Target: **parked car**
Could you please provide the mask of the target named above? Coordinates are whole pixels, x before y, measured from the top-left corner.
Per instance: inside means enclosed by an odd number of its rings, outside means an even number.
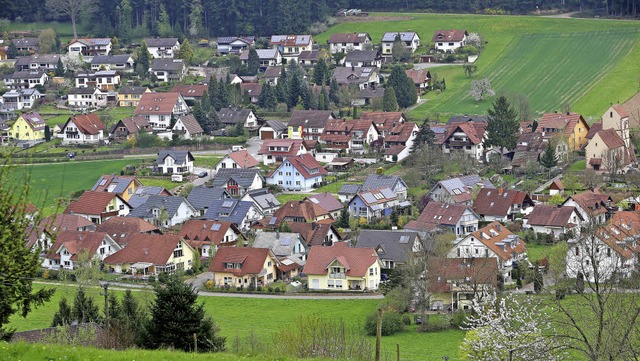
[[[198,176],[199,178],[203,178],[207,176],[208,174],[208,172],[207,171],[203,171],[199,173]]]

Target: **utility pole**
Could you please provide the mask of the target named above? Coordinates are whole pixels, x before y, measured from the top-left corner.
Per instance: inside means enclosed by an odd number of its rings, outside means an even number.
[[[105,322],[105,326],[107,337],[107,346],[110,347],[110,343],[109,334],[110,333],[109,326],[109,315],[108,294],[108,284],[106,281],[103,285],[104,291],[104,295],[103,293],[105,305],[105,317],[106,315]]]

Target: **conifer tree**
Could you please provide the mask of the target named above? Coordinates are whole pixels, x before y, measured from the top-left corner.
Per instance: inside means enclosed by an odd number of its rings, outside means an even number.
[[[79,287],[74,302],[72,309],[72,316],[74,320],[80,322],[78,323],[94,322],[99,320],[99,311],[98,306],[93,303],[93,298],[89,297],[86,295],[83,287]]]
[[[217,78],[213,75],[212,75],[209,80],[207,92],[209,96],[211,104],[215,107],[215,98],[217,94],[217,90],[218,84]]]
[[[16,59],[16,58],[18,55],[18,50],[14,42],[13,41],[9,41],[9,44],[7,48],[7,58],[10,59]]]
[[[61,326],[70,325],[73,320],[72,312],[71,308],[68,304],[67,298],[63,297],[59,303],[59,309],[55,312],[51,326],[54,327]]]
[[[64,64],[63,63],[61,59],[62,58],[59,58],[57,64],[55,71],[55,76],[59,77],[64,76],[65,72]]]
[[[190,64],[193,58],[193,51],[188,40],[188,39],[185,38],[181,44],[180,49],[178,54],[178,58],[183,60],[186,66]]]
[[[328,68],[326,63],[324,59],[320,58],[316,64],[313,71],[313,83],[317,85],[324,85],[325,81],[327,77]]]
[[[255,48],[251,47],[249,50],[248,56],[247,67],[247,71],[248,75],[255,75],[258,73],[260,66],[260,60],[257,52]]]
[[[399,108],[407,108],[417,103],[417,92],[414,83],[407,75],[401,65],[395,65],[392,69],[391,73],[387,81],[387,86],[391,86],[395,91],[396,98]]]
[[[501,96],[493,103],[493,107],[488,110],[487,138],[485,142],[485,149],[493,146],[511,150],[515,148],[519,134],[519,125],[516,111],[510,105],[506,97]]]
[[[139,75],[145,76],[147,75],[150,67],[150,63],[151,55],[148,50],[147,42],[143,40],[141,45],[137,52],[136,69]]]
[[[337,81],[333,76],[330,82],[329,96],[329,100],[335,104],[337,107],[340,103],[340,98],[339,94],[340,92],[340,88]]]
[[[230,103],[229,96],[229,85],[223,82],[219,82],[217,88],[215,99],[213,103],[214,108],[218,111],[223,108],[228,107]]]
[[[383,111],[388,112],[394,112],[398,110],[398,105],[396,97],[396,93],[393,87],[391,86],[387,86],[384,91],[383,100]]]

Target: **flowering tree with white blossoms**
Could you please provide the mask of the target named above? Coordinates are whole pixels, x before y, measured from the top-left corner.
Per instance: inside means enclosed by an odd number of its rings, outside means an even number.
[[[557,361],[566,359],[565,345],[558,341],[555,329],[552,327],[548,309],[542,308],[530,299],[519,300],[511,295],[499,298],[493,295],[491,302],[481,302],[474,300],[472,306],[472,314],[467,318],[465,330],[469,330],[461,346],[461,359],[468,360],[497,361],[527,361],[531,360],[544,361]]]

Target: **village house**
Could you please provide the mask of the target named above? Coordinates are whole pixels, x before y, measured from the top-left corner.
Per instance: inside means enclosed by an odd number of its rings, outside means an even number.
[[[251,130],[258,128],[258,121],[256,116],[252,109],[246,108],[223,108],[217,112],[219,121],[225,126],[230,126],[235,127],[238,123],[242,123],[244,128]]]
[[[477,175],[467,175],[469,176],[458,177],[439,181],[426,196],[426,198],[440,202],[454,204],[462,204],[470,206],[472,205],[472,193],[476,190],[484,188],[496,188],[490,181],[484,181]]]
[[[270,47],[277,50],[281,53],[283,57],[289,60],[296,60],[301,51],[309,51],[313,50],[313,39],[311,35],[272,35],[269,42]]]
[[[281,75],[284,68],[283,66],[268,66],[264,71],[261,76],[264,82],[269,85],[273,86],[277,85],[278,81],[278,79]]]
[[[179,82],[183,80],[187,72],[187,68],[184,63],[182,59],[154,59],[149,70],[158,80],[160,82]]]
[[[110,175],[102,175],[97,181],[91,189],[91,191],[99,191],[115,193],[122,197],[127,203],[131,197],[142,184],[134,177],[128,176],[121,176],[112,174]]]
[[[44,86],[47,81],[49,77],[44,71],[36,70],[26,70],[24,71],[17,71],[5,79],[5,85],[11,89],[17,90],[22,89],[29,89],[33,88],[37,86]]]
[[[384,87],[379,86],[375,88],[368,88],[359,90],[358,94],[352,99],[351,104],[353,106],[359,106],[372,105],[376,102],[380,102],[377,104],[381,104],[384,96]]]
[[[408,187],[405,181],[399,176],[393,175],[369,174],[363,183],[360,187],[360,191],[366,191],[378,189],[383,188],[388,188],[392,190],[397,197],[399,201],[406,201],[407,197]]]
[[[198,216],[203,216],[213,201],[218,200],[222,200],[231,198],[231,196],[225,189],[221,188],[214,188],[202,186],[194,187],[190,192],[187,199],[195,209],[199,212]]]
[[[45,255],[42,267],[57,270],[61,269],[74,270],[77,262],[83,263],[84,262],[97,263],[102,261],[110,255],[118,251],[122,248],[106,233],[100,232],[82,232],[71,230],[61,231],[56,234],[56,241]]]
[[[290,157],[307,153],[307,149],[304,145],[302,139],[273,139],[269,140],[265,140],[262,145],[258,153],[258,154],[263,156],[263,165],[269,165],[282,162],[286,159]]]
[[[340,86],[357,86],[359,90],[377,87],[380,83],[380,78],[378,70],[376,67],[336,67],[333,72],[333,77]]]
[[[388,187],[366,191],[360,191],[349,201],[348,206],[351,218],[362,219],[369,223],[379,219],[389,217],[393,211],[399,204],[396,194]]]
[[[195,255],[195,251],[187,242],[177,235],[165,235],[147,234],[139,233],[130,236],[126,247],[112,255],[104,259],[105,269],[118,274],[123,273],[148,276],[152,275],[156,276],[161,273],[174,273],[177,271],[186,271],[192,268]]]
[[[485,188],[479,189],[473,202],[473,209],[480,217],[484,221],[499,221],[501,222],[512,221],[519,216],[528,215],[533,209],[534,203],[526,192],[515,190],[506,190],[499,186],[497,189]]]
[[[190,151],[174,150],[163,150],[158,153],[155,164],[158,173],[167,174],[188,174],[193,172],[193,164],[194,158]]]
[[[86,61],[90,61],[94,56],[107,55],[111,52],[112,46],[111,38],[83,38],[81,39],[72,39],[68,46],[68,54],[76,58],[80,56]]]
[[[4,93],[2,96],[2,107],[7,110],[12,111],[27,109],[31,109],[35,105],[37,100],[43,98],[44,94],[40,93],[36,88],[32,88],[30,89],[14,89]]]
[[[135,71],[135,63],[133,59],[132,55],[126,54],[120,54],[116,55],[102,55],[94,56],[91,61],[91,70],[94,71],[106,70],[109,71],[116,71],[120,73],[131,73]]]
[[[278,259],[269,248],[258,248],[221,247],[212,259],[210,264],[209,271],[213,272],[214,282],[218,287],[241,287],[245,288],[263,286],[267,286],[276,280],[277,272],[277,267],[280,263]]]
[[[430,232],[437,229],[449,231],[455,235],[456,239],[460,239],[477,230],[480,217],[474,212],[470,206],[461,204],[453,204],[430,201],[424,208],[417,219],[410,221],[402,228],[422,232]]]
[[[99,89],[94,87],[84,87],[80,88],[75,88],[68,91],[68,102],[69,107],[73,108],[84,109],[82,110],[101,108],[106,107],[107,103],[107,93],[103,92]]]
[[[429,309],[433,311],[445,311],[470,310],[474,299],[484,295],[493,294],[498,288],[498,263],[495,258],[473,257],[471,258],[429,258],[428,271],[428,290],[431,295]]]
[[[260,163],[246,150],[241,150],[226,154],[215,166],[215,173],[222,169],[248,169],[257,167]]]
[[[434,33],[432,40],[433,41],[435,50],[445,52],[455,52],[455,50],[460,48],[466,45],[467,34],[466,30],[454,29],[452,30],[439,30]]]
[[[164,58],[173,59],[178,53],[180,49],[180,44],[177,38],[145,38],[144,41],[146,42],[148,50],[151,55],[154,59],[160,58]]]
[[[555,237],[567,236],[571,234],[576,235],[580,234],[580,228],[583,223],[582,217],[575,207],[569,206],[559,206],[541,204],[537,204],[525,220],[524,227],[531,228],[535,233],[546,234],[551,234]]]
[[[299,57],[298,55],[297,61],[301,66],[308,67],[312,67],[316,65],[321,58],[326,61],[330,61],[329,55],[322,51],[318,50],[314,50],[312,51],[304,51],[300,52]]]
[[[407,158],[410,154],[413,148],[415,138],[416,138],[419,131],[419,128],[417,124],[412,122],[405,122],[403,123],[399,123],[390,129],[388,131],[384,138],[383,143],[385,150],[385,160],[388,162],[399,162]]]
[[[363,112],[360,116],[360,120],[372,121],[376,126],[381,137],[384,138],[391,129],[395,127],[399,124],[405,122],[405,118],[403,112]]]
[[[178,117],[172,129],[172,133],[180,135],[182,138],[187,139],[201,138],[204,134],[204,131],[196,119],[193,114],[181,115],[183,116]]]
[[[75,78],[76,88],[83,88],[92,87],[100,89],[102,91],[113,91],[116,87],[120,85],[120,74],[114,70],[102,70],[94,72],[80,72],[76,73]]]
[[[341,242],[342,238],[337,230],[332,224],[328,224],[315,222],[308,223],[296,222],[288,222],[287,224],[292,231],[300,234],[305,241],[308,247],[319,246],[330,246],[337,242]]]
[[[247,231],[252,223],[260,219],[260,214],[252,202],[242,201],[238,199],[225,199],[223,200],[215,200],[210,204],[203,217],[203,219],[224,221],[233,223],[242,231]]]
[[[180,84],[174,86],[171,90],[171,92],[175,92],[180,93],[184,100],[190,104],[190,105],[195,104],[196,101],[201,101],[203,96],[208,90],[208,86],[204,84],[192,84],[190,85]]]
[[[181,95],[178,93],[166,92],[168,93],[159,93],[151,92],[149,93],[143,93],[135,110],[134,114],[138,116],[143,116],[149,123],[154,130],[166,130],[170,126],[172,117],[177,117],[189,113],[189,109]]]
[[[107,234],[117,243],[122,247],[126,247],[131,235],[139,233],[152,234],[161,234],[161,230],[156,226],[142,219],[133,217],[118,217],[120,216],[107,219],[95,228],[95,232],[103,232]]]
[[[420,45],[420,39],[417,33],[413,32],[385,32],[381,40],[382,56],[392,56],[393,45],[397,38],[399,37],[404,44],[407,49],[414,53]]]
[[[128,217],[135,217],[140,218],[159,227],[169,228],[184,223],[189,219],[198,215],[198,211],[183,197],[179,196],[158,196],[152,195],[147,197],[143,203],[138,205],[129,213]]]
[[[296,233],[275,231],[276,232],[266,232],[261,230],[257,230],[254,242],[252,246],[254,248],[263,248],[270,249],[278,258],[283,257],[296,256],[301,259],[304,260],[308,251],[306,243],[300,234]]]
[[[9,139],[15,141],[23,143],[24,142],[33,144],[45,141],[45,136],[44,132],[46,123],[39,113],[22,113],[11,126],[8,131],[8,135]]]
[[[121,141],[129,139],[134,138],[139,134],[144,133],[149,133],[153,131],[149,123],[144,117],[140,116],[135,116],[133,117],[123,118],[116,123],[112,129],[109,136],[112,140]]]
[[[348,53],[343,60],[344,62],[344,66],[348,68],[361,67],[370,67],[381,68],[383,59],[380,55],[378,50],[356,50]]]
[[[103,134],[105,127],[96,114],[92,113],[82,114],[71,116],[61,129],[62,137],[62,144],[98,144],[104,139],[105,135]]]
[[[556,141],[557,137],[566,142],[569,150],[574,151],[579,150],[585,147],[588,139],[586,137],[589,131],[589,127],[582,115],[575,113],[568,112],[566,113],[546,113],[541,118],[535,132],[540,134],[546,139]]]
[[[307,196],[304,200],[313,202],[318,205],[329,213],[333,219],[339,219],[341,213],[345,206],[329,192],[321,193]]]
[[[362,229],[357,237],[355,247],[360,248],[374,249],[380,260],[382,269],[391,270],[403,266],[413,257],[414,253],[423,249],[417,232],[405,230],[376,230]]]
[[[117,97],[117,105],[120,107],[137,107],[142,96],[142,94],[147,93],[152,91],[147,87],[123,87],[119,89]]]
[[[325,247],[311,247],[303,272],[308,276],[308,286],[310,290],[377,290],[380,283],[382,265],[374,249],[368,248],[350,248],[347,243],[340,242],[331,246]]]
[[[33,54],[35,54],[39,52],[40,41],[38,37],[18,38],[9,40],[15,45],[17,52],[27,52]]]
[[[429,69],[408,69],[404,71],[406,74],[413,82],[419,95],[423,93],[430,88],[431,75]]]
[[[372,40],[368,33],[332,33],[328,41],[330,53],[333,54],[341,52],[345,53],[349,53],[353,51],[359,51],[366,50],[372,46]]]
[[[344,150],[349,153],[361,154],[365,153],[365,145],[368,146],[379,139],[379,135],[378,131],[373,121],[361,120],[357,120],[347,121],[343,119],[328,120],[319,141],[323,144],[325,149],[336,151]]]
[[[248,191],[241,199],[242,201],[253,202],[254,205],[259,214],[264,217],[273,215],[276,210],[280,208],[281,204],[276,197],[265,188],[254,190]]]
[[[477,121],[469,121],[465,122],[455,122],[448,125],[446,133],[441,141],[435,142],[442,147],[443,153],[448,154],[454,152],[461,152],[479,161],[483,161],[485,153],[484,141],[486,137],[486,130],[488,123]]]
[[[130,205],[120,196],[115,193],[94,191],[84,191],[80,197],[69,204],[63,213],[77,215],[81,216],[94,223],[99,225],[104,221],[112,217],[128,215],[131,210]]]
[[[270,219],[269,219],[265,228],[277,229],[283,222],[289,223],[287,222],[311,223],[315,222],[328,223],[333,223],[330,213],[315,203],[310,201],[298,201],[294,200],[286,203],[276,211]]]
[[[276,185],[287,191],[298,191],[307,192],[314,188],[319,187],[323,181],[323,177],[327,172],[315,159],[311,154],[306,153],[289,157],[282,162],[278,168],[268,174],[266,178],[267,184]]]
[[[232,196],[242,196],[251,190],[262,189],[265,179],[257,168],[223,168],[218,171],[213,179],[212,184],[213,188],[223,188]]]
[[[26,247],[34,252],[39,251],[44,252],[49,250],[54,243],[56,234],[63,231],[86,231],[93,232],[97,230],[96,225],[82,216],[62,213],[46,217],[36,226],[31,226],[26,229],[27,236],[25,239],[26,243]]]
[[[587,167],[596,170],[604,170],[611,171],[612,168],[617,171],[622,171],[627,168],[630,164],[635,163],[635,156],[629,129],[629,113],[621,106],[617,104],[611,106],[601,118],[599,122],[594,123],[587,134],[588,142],[585,152]]]
[[[59,54],[34,54],[30,56],[21,56],[17,57],[14,66],[17,71],[38,70],[48,72],[54,71],[56,70],[61,59]],[[64,69],[64,63],[63,66]]]
[[[276,120],[268,120],[259,128],[259,134],[260,140],[278,139],[282,139],[287,136],[288,136],[287,131],[287,126],[283,122]]]
[[[257,49],[256,52],[258,56],[259,60],[259,68],[264,71],[268,67],[272,67],[280,65],[283,61],[283,57],[281,53],[278,49]],[[249,50],[245,50],[240,53],[240,60],[242,64],[247,65],[249,58]]]
[[[192,248],[198,251],[202,258],[213,256],[220,247],[233,246],[237,245],[238,240],[244,240],[244,237],[238,228],[233,223],[210,220],[198,220],[192,219],[183,224],[177,234],[190,244]]]
[[[258,83],[241,83],[240,86],[241,94],[243,99],[247,99],[252,104],[259,104],[260,95],[262,94],[262,84]]]
[[[288,127],[288,138],[291,139],[319,140],[328,121],[336,119],[336,118],[332,111],[312,110],[294,110],[287,125]]]
[[[574,207],[584,221],[585,225],[594,224],[604,224],[609,217],[611,213],[613,213],[614,206],[611,199],[608,195],[597,193],[593,191],[586,191],[581,193],[570,195],[561,206],[569,206]]]
[[[255,44],[255,37],[251,36],[241,37],[232,36],[228,37],[218,37],[216,41],[217,45],[216,52],[221,55],[236,54],[240,54],[242,51],[247,50]]]

